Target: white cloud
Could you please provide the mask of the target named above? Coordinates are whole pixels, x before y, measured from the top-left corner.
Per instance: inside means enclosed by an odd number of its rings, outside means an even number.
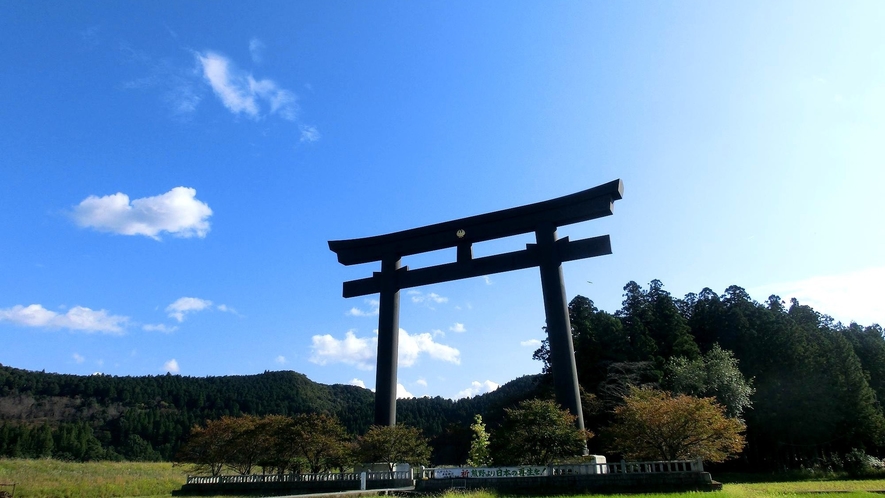
[[[279,364],[284,365],[287,361],[285,357],[281,355],[280,355],[275,358],[275,362]]]
[[[473,381],[470,387],[461,391],[456,395],[456,399],[470,397],[494,391],[499,387],[499,384],[489,380],[487,380],[481,383],[478,381]]]
[[[874,323],[885,325],[885,301],[881,297],[881,286],[885,278],[885,267],[875,267],[836,275],[818,276],[792,282],[770,284],[746,290],[755,300],[763,302],[772,294],[778,295],[788,303],[793,296],[802,304],[811,306],[817,312],[828,315],[846,324],[854,321],[862,325],[870,325]]]
[[[349,383],[349,385],[355,386],[363,388],[366,388],[365,382],[357,378],[353,378]]]
[[[399,329],[399,356],[398,360],[400,365],[407,367],[414,365],[420,354],[425,353],[434,359],[456,364],[460,364],[460,352],[455,348],[435,342],[431,333],[424,333],[413,335],[409,335],[405,330]]]
[[[178,237],[205,237],[211,228],[208,219],[213,213],[209,206],[195,198],[196,189],[184,187],[176,187],[164,194],[132,200],[125,194],[119,193],[102,197],[90,196],[75,206],[72,215],[76,223],[82,227],[90,227],[100,231],[126,235],[143,235],[159,240],[160,232],[167,232]]]
[[[123,328],[128,321],[128,317],[108,314],[106,310],[93,310],[85,307],[77,306],[73,307],[64,314],[60,314],[46,309],[41,304],[32,304],[27,307],[20,305],[5,309],[0,309],[0,322],[5,320],[19,325],[44,328],[64,328],[89,332],[103,332],[113,334],[120,334],[124,332]]]
[[[182,297],[166,307],[166,311],[169,317],[174,318],[181,323],[188,313],[197,312],[213,307],[213,302],[210,300],[192,297]],[[216,310],[241,316],[234,308],[224,304],[215,306]]]
[[[146,324],[141,327],[145,331],[153,331],[165,333],[171,333],[177,330],[179,327],[175,326],[170,327],[164,324]]]
[[[169,316],[175,319],[179,322],[183,321],[187,313],[202,311],[212,305],[212,301],[191,297],[183,297],[170,304],[165,310]]]
[[[161,371],[170,373],[175,374],[179,374],[180,370],[177,360],[173,358],[163,364]]]
[[[347,331],[343,340],[339,340],[329,334],[323,335],[316,335],[312,337],[312,354],[309,361],[321,365],[333,363],[343,363],[365,370],[370,370],[374,368],[377,351],[377,336],[362,338],[357,338],[353,331]],[[409,367],[415,364],[421,354],[425,354],[433,359],[452,363],[460,364],[460,352],[455,348],[435,342],[431,333],[426,333],[411,335],[401,328],[399,334],[399,349],[398,361],[400,366]]]
[[[300,133],[300,142],[305,142],[312,143],[318,141],[321,137],[320,133],[315,126],[309,125],[299,125]]]
[[[405,387],[401,384],[397,382],[397,389],[396,396],[398,399],[407,398],[414,398],[415,396],[411,393],[407,391]]]
[[[415,383],[418,385],[419,385],[426,388],[428,385],[427,381],[423,378],[419,378]]]
[[[534,347],[536,348],[541,346],[542,342],[541,340],[535,339],[528,339],[530,340],[522,341],[521,340],[520,345],[524,347]]]
[[[493,283],[489,276],[485,276],[481,277],[483,278],[486,285],[492,285]]]
[[[81,364],[85,361],[85,357],[77,353],[73,353],[72,357],[77,364]]]
[[[274,81],[268,79],[256,80],[251,74],[238,70],[228,58],[213,52],[207,52],[197,55],[204,77],[225,107],[235,114],[243,113],[253,119],[260,119],[262,115],[261,106],[268,106],[268,114],[277,114],[281,117],[288,120],[295,120],[298,110],[295,94],[278,86]]]
[[[374,366],[374,360],[376,353],[377,338],[357,338],[352,331],[347,331],[343,340],[336,339],[329,334],[323,335],[316,335],[312,337],[312,355],[309,361],[321,365],[325,365],[329,363],[342,363],[352,365],[364,370],[371,370]]]
[[[249,50],[251,58],[254,63],[259,64],[263,61],[263,53],[266,46],[262,41],[257,38],[252,38],[249,43]]]
[[[465,329],[464,324],[456,322],[455,324],[450,327],[449,326],[449,330],[454,332],[461,333],[466,332],[466,327]]]

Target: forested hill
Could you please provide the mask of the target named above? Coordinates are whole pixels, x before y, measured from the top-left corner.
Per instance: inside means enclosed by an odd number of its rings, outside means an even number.
[[[134,459],[171,459],[193,425],[224,416],[314,413],[335,415],[352,434],[363,434],[372,423],[374,394],[365,388],[340,384],[328,385],[315,383],[302,374],[290,371],[277,371],[245,376],[193,377],[167,374],[159,376],[123,377],[103,375],[81,376],[30,371],[0,365],[0,456],[46,456],[62,454],[67,458],[88,460],[120,457]],[[430,438],[437,438],[445,431],[468,426],[474,414],[502,409],[530,395],[535,388],[540,376],[527,376],[504,385],[493,393],[456,401],[440,397],[398,400],[398,421],[420,427]],[[77,442],[61,441],[66,437]]]
[[[672,297],[656,279],[645,289],[633,281],[625,285],[623,307],[613,314],[597,309],[591,300],[579,295],[569,304],[580,386],[587,392],[584,402],[586,425],[593,430],[605,429],[613,409],[621,403],[629,385],[643,385],[696,396],[715,397],[731,415],[745,419],[747,446],[736,464],[751,468],[773,470],[788,468],[839,468],[845,455],[863,452],[885,457],[885,418],[882,403],[885,398],[885,339],[880,325],[843,324],[793,299],[789,304],[772,295],[763,302],[754,301],[742,287],[730,286],[720,295],[708,288],[681,298]],[[605,437],[590,440],[591,451],[605,451]],[[535,353],[538,359],[547,360],[546,346]]]

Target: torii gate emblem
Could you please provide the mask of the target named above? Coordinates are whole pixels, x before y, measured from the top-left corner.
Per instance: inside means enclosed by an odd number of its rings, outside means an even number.
[[[368,278],[344,282],[343,298],[380,293],[374,424],[394,426],[396,422],[396,396],[399,317],[399,293],[401,289],[539,266],[551,356],[551,365],[557,402],[577,417],[576,424],[583,430],[583,420],[567,304],[561,266],[562,262],[611,254],[611,243],[608,235],[573,241],[557,238],[557,227],[613,215],[613,202],[622,198],[623,184],[619,179],[593,188],[551,200],[388,234],[358,239],[329,241],[329,248],[336,253],[341,264],[350,265],[381,261],[381,271]],[[528,244],[525,250],[478,258],[472,257],[472,244],[530,232],[536,233],[536,244]],[[411,270],[400,265],[402,257],[452,247],[457,247],[456,262]]]

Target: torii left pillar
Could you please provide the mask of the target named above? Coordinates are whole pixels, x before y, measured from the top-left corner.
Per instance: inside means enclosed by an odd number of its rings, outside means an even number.
[[[401,259],[397,257],[382,259],[381,284],[380,298],[376,375],[376,385],[375,425],[394,426],[396,422],[396,400],[397,384],[399,321],[399,287],[397,281],[397,273],[401,265]]]

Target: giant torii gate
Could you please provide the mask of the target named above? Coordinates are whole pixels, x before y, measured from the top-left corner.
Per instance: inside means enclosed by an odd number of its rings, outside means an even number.
[[[348,240],[329,241],[329,248],[336,253],[341,264],[350,265],[381,261],[381,271],[368,278],[344,282],[342,295],[347,298],[380,293],[374,424],[395,426],[399,315],[399,290],[407,288],[539,266],[545,310],[556,401],[577,417],[576,424],[583,429],[583,420],[567,304],[561,266],[562,262],[611,254],[611,243],[608,235],[573,241],[557,238],[558,227],[612,215],[614,201],[622,198],[623,184],[619,179],[590,189],[555,199],[384,235]],[[478,258],[472,256],[472,244],[530,232],[536,233],[536,244],[527,244],[525,250]],[[456,262],[411,270],[401,266],[401,257],[452,247],[457,247]]]

